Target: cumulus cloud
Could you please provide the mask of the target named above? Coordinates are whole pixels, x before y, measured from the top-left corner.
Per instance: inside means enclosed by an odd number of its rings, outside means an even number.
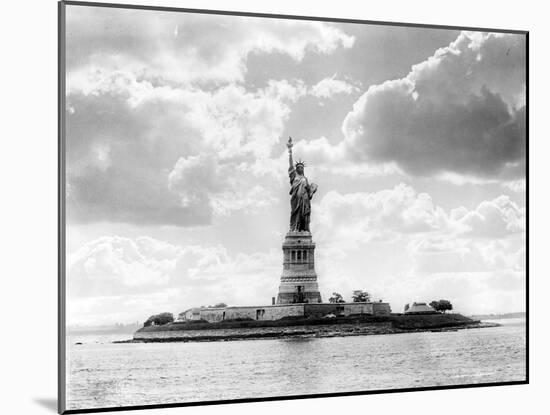
[[[277,143],[284,127],[284,123],[290,114],[290,105],[304,95],[305,90],[301,82],[297,81],[293,83],[284,80],[280,81],[270,81],[266,87],[249,93],[241,86],[231,85],[221,88],[206,96],[203,102],[195,102],[193,108],[188,116],[190,123],[198,130],[208,146],[222,159],[231,159],[252,163],[254,158],[265,159],[269,157],[273,146]]]
[[[424,274],[437,273],[492,272],[513,272],[525,270],[525,209],[520,207],[507,196],[502,195],[494,199],[481,202],[475,209],[469,210],[464,207],[453,209],[447,214],[446,227],[437,232],[430,234],[422,234],[414,235],[408,243],[408,252],[414,262],[415,272]]]
[[[357,101],[343,123],[346,144],[358,162],[396,162],[400,168],[412,175],[439,175],[446,172],[484,178],[516,178],[525,175],[525,36],[464,32],[447,47],[438,50],[427,60],[414,66],[406,77],[371,86]]]
[[[218,216],[228,216],[234,211],[241,211],[249,214],[253,214],[264,211],[267,208],[278,201],[269,190],[259,185],[253,185],[243,190],[229,191],[222,192],[213,196],[211,200],[211,204],[214,214]]]
[[[459,237],[448,234],[438,234],[434,235],[420,235],[410,239],[408,246],[408,252],[414,263],[414,271],[419,274],[448,273],[460,273],[494,271],[516,271],[525,269],[525,256],[521,246],[524,242],[523,238],[515,238],[508,240],[491,241]]]
[[[526,180],[524,179],[519,179],[521,180],[516,180],[502,183],[502,185],[506,188],[518,193],[525,192],[526,190]]]
[[[225,186],[225,176],[220,173],[220,169],[213,155],[200,155],[198,156],[180,157],[167,177],[169,189],[179,194],[181,199],[181,205],[184,207],[197,204],[208,205],[208,193],[216,193],[221,191]]]
[[[525,256],[521,250],[525,241],[525,209],[520,207],[504,194],[492,200],[482,201],[474,210],[463,207],[446,210],[436,204],[428,193],[417,193],[410,185],[401,184],[393,188],[370,193],[364,192],[343,194],[333,191],[327,193],[318,204],[314,205],[314,229],[320,229],[316,234],[325,249],[331,250],[331,255],[346,257],[347,250],[375,243],[394,244],[400,241],[406,243],[406,249],[416,272],[424,273],[451,272],[473,272],[493,270],[522,269],[521,260],[525,261]]]
[[[526,213],[525,208],[521,208],[507,196],[502,195],[491,201],[483,201],[474,211],[468,212],[461,216],[461,210],[455,211],[455,216],[459,225],[466,227],[463,232],[464,235],[487,238],[501,238],[514,233],[524,232],[526,227]]]
[[[148,237],[131,238],[120,236],[104,236],[89,242],[68,257],[67,266],[67,280],[68,302],[72,310],[71,319],[80,320],[93,313],[95,321],[105,319],[111,322],[121,321],[107,315],[108,311],[102,307],[114,307],[118,301],[117,313],[125,316],[125,321],[146,318],[148,313],[163,311],[179,312],[188,307],[203,305],[221,301],[236,305],[248,305],[253,298],[267,304],[276,290],[280,271],[280,254],[278,250],[250,253],[231,253],[221,245],[206,246],[196,245],[180,246]]]
[[[355,244],[359,242],[378,241],[390,241],[404,234],[435,231],[446,228],[448,219],[444,210],[434,204],[431,197],[425,193],[417,193],[411,186],[400,184],[393,188],[371,193],[365,192],[342,194],[335,191],[328,192],[319,203],[314,206],[315,212],[314,219],[319,228],[319,237],[348,244]]]
[[[67,265],[67,289],[74,296],[88,296],[126,294],[157,286],[166,285],[179,257],[184,253],[181,248],[150,238],[142,237],[135,240],[122,237],[115,236],[111,237],[102,237],[86,244],[68,258]]]
[[[192,88],[154,87],[149,81],[139,81],[132,73],[120,72],[112,73],[103,72],[91,74],[95,81],[85,88],[77,83],[72,86],[67,100],[76,111],[67,115],[67,180],[70,191],[68,198],[68,220],[75,222],[87,222],[107,219],[111,221],[149,224],[163,223],[187,226],[211,223],[213,215],[264,205],[272,200],[269,192],[250,187],[248,181],[250,166],[268,159],[273,146],[278,140],[290,111],[289,105],[306,93],[300,82],[272,81],[264,88],[249,92],[237,85],[228,85],[209,92]],[[255,196],[261,197],[257,203],[241,203]]]
[[[199,245],[178,246],[146,236],[134,238],[119,236],[104,236],[87,243],[67,258],[68,289],[76,295],[86,297],[116,295],[140,292],[160,291],[169,288],[194,287],[200,289],[212,289],[214,284],[220,283],[228,287],[233,283],[249,283],[248,278],[257,278],[259,282],[271,271],[273,266],[279,266],[278,252],[273,251],[248,254],[240,253],[232,254],[222,245],[203,246]],[[232,299],[243,300],[240,289],[238,295]]]
[[[414,259],[414,271],[419,274],[429,274],[445,272],[450,272],[459,273],[484,271],[488,269],[487,263],[476,245],[467,240],[451,238],[449,235],[436,235],[429,237],[420,237],[414,238],[409,242],[408,247],[409,254]]]
[[[230,215],[232,211],[243,211],[247,213],[255,213],[276,201],[269,191],[260,185],[243,185],[231,175],[233,164],[220,165],[214,155],[201,155],[178,159],[174,167],[168,176],[168,188],[179,195],[182,207],[195,206],[201,206],[212,211],[215,216],[225,216]]]
[[[296,61],[302,60],[306,53],[329,54],[339,47],[351,48],[355,39],[329,23],[293,20],[164,12],[159,12],[152,16],[150,11],[103,8],[91,8],[73,7],[67,10],[67,66],[70,71],[78,72],[81,68],[98,67],[113,70],[128,70],[148,80],[163,84],[172,82],[183,83],[223,83],[243,81],[246,71],[246,60],[249,55],[278,52],[289,56]]]
[[[74,223],[102,221],[189,226],[210,224],[216,215],[228,215],[237,210],[251,211],[273,200],[264,188],[250,187],[248,180],[252,166],[268,165],[273,145],[278,141],[290,112],[290,105],[308,92],[302,81],[272,80],[257,88],[243,86],[247,57],[252,54],[278,53],[288,55],[298,63],[307,53],[328,54],[339,48],[351,48],[355,40],[331,24],[278,19],[265,19],[178,13],[160,13],[153,15],[148,11],[72,7],[67,10],[67,167],[67,219]]]
[[[337,94],[350,94],[359,90],[357,87],[343,80],[336,79],[336,74],[331,77],[327,77],[320,81],[311,88],[310,94],[319,98],[330,98]]]

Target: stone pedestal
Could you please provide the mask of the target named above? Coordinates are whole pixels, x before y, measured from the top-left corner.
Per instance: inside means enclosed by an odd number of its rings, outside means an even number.
[[[286,236],[282,246],[284,258],[283,265],[283,271],[277,299],[277,304],[309,303],[321,303],[321,298],[317,281],[317,275],[315,271],[315,266],[314,256],[315,244],[312,240],[312,236],[310,232],[306,231],[289,231]]]

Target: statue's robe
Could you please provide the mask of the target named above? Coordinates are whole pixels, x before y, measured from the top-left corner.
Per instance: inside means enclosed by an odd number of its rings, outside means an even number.
[[[304,175],[299,175],[294,167],[290,167],[289,172],[290,184],[291,186],[289,194],[291,195],[291,207],[290,230],[293,231],[309,231],[310,214],[311,210],[310,200],[313,194],[313,190],[307,179]]]

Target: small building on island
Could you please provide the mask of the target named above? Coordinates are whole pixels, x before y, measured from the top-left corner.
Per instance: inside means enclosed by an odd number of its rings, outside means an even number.
[[[404,314],[437,314],[438,312],[432,307],[424,302],[413,302],[412,305],[406,304],[404,310]]]
[[[201,308],[197,307],[195,307],[184,311],[180,313],[179,314],[175,321],[177,322],[180,321],[188,321],[199,320],[201,319],[200,312]]]

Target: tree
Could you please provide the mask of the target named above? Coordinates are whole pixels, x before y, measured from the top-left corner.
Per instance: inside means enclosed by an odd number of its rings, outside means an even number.
[[[442,300],[436,301],[432,301],[429,305],[437,311],[443,312],[444,313],[448,310],[452,310],[453,308],[452,303],[448,300],[440,299]]]
[[[352,295],[353,301],[354,302],[369,302],[370,300],[370,295],[368,292],[361,290],[354,290]]]
[[[174,317],[172,313],[166,312],[164,312],[159,314],[150,316],[145,322],[144,325],[145,327],[153,325],[162,325],[173,322],[174,321]]]
[[[408,311],[408,310],[410,307],[409,303],[408,303],[404,306],[404,310],[405,312]]]
[[[449,311],[453,309],[452,303],[451,302],[447,300],[442,299],[440,300],[439,301],[439,310],[444,312],[442,313],[445,313],[448,309]]]
[[[341,294],[334,292],[330,298],[329,297],[329,302],[332,303],[344,303],[345,301],[342,296]]]

